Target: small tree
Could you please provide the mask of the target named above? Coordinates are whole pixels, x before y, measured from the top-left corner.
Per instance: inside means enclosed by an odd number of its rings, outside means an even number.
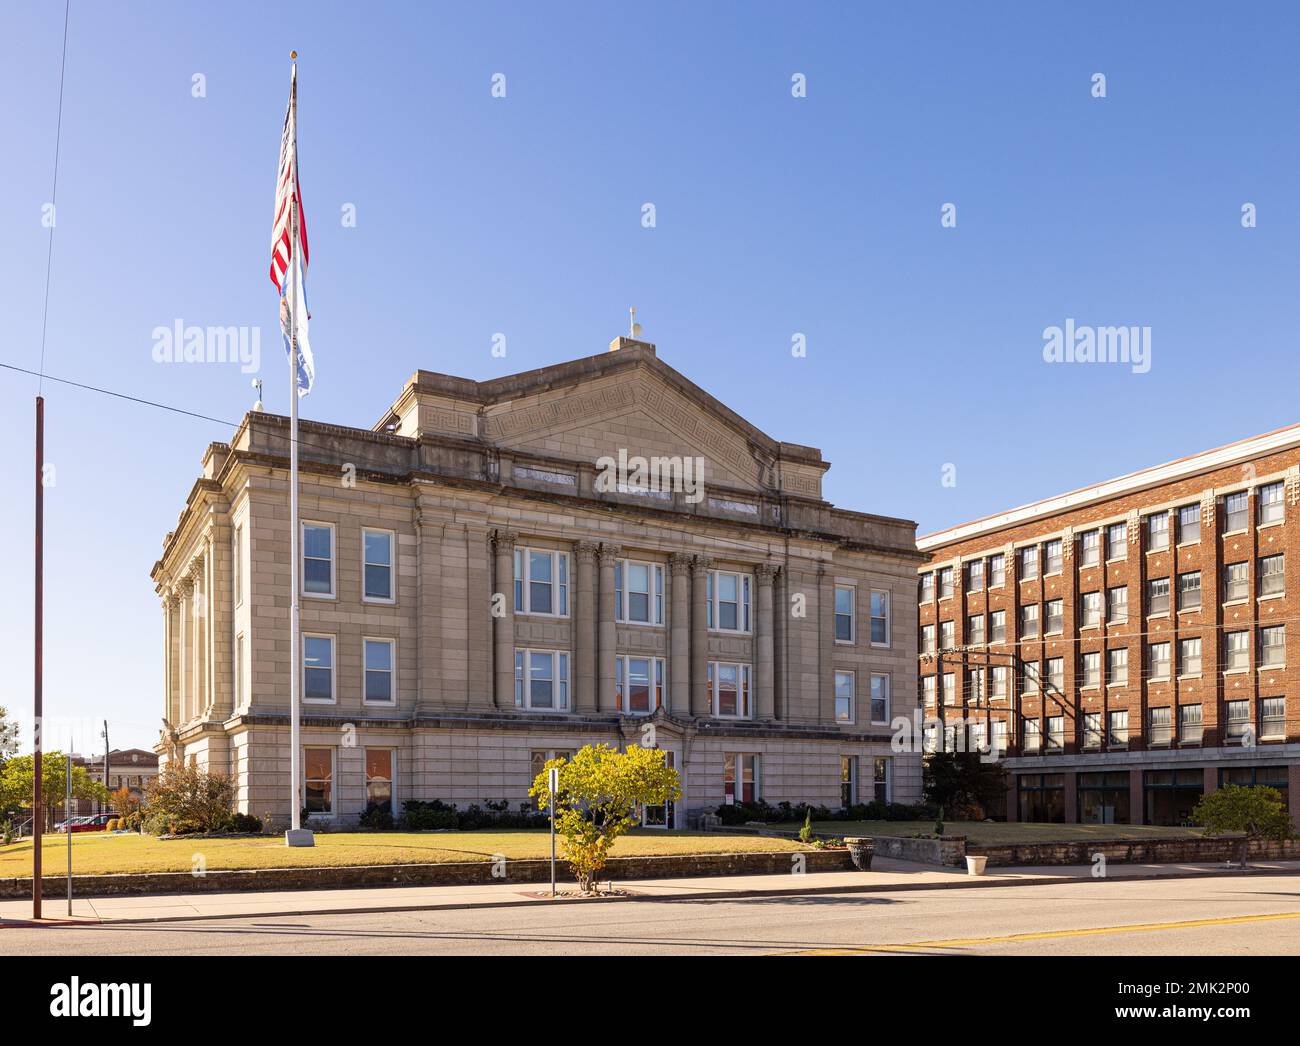
[[[223,829],[231,818],[233,787],[228,779],[195,766],[169,764],[146,788],[147,817],[144,824],[145,830],[153,834],[178,834],[213,831]]]
[[[622,753],[605,744],[583,746],[572,758],[550,760],[536,778],[529,793],[545,809],[551,802],[547,773],[551,767],[559,767],[559,788],[556,798],[556,829],[563,841],[565,855],[583,892],[594,892],[597,878],[616,839],[638,825],[640,805],[662,805],[679,800],[681,794],[677,772],[666,764],[665,752],[632,746]]]
[[[34,755],[21,755],[8,760],[0,771],[0,807],[9,806],[28,808],[32,806],[35,771]],[[42,801],[47,825],[53,822],[54,811],[65,803],[67,788],[66,755],[57,751],[42,753]],[[102,784],[91,779],[85,766],[73,764],[72,769],[72,798],[106,802],[108,793]]]
[[[1240,867],[1246,868],[1250,841],[1254,839],[1286,840],[1295,833],[1283,794],[1275,788],[1226,785],[1203,797],[1190,814],[1193,822],[1202,826],[1209,836],[1236,833],[1243,833],[1240,849]]]
[[[927,802],[939,806],[960,821],[962,811],[976,811],[981,818],[987,810],[999,807],[1005,800],[1007,784],[1007,771],[998,762],[985,761],[978,752],[936,752],[925,759],[923,771],[923,793]]]
[[[141,800],[128,786],[123,785],[111,793],[109,802],[112,808],[120,817],[125,818],[139,810],[141,806]]]

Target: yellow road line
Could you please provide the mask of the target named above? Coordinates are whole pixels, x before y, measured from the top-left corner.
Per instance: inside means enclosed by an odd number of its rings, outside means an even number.
[[[1300,912],[1281,913],[1142,924],[1022,933],[999,936],[947,939],[904,943],[807,950],[783,954],[802,955],[844,955],[897,952],[921,949],[950,949],[1004,943],[1014,943],[1075,937],[1142,932],[1300,919]]]

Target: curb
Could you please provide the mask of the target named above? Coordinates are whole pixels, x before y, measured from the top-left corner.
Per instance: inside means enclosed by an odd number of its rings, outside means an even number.
[[[1300,875],[1300,869],[1278,869],[1251,867],[1246,869],[1230,868],[1168,873],[1151,872],[1102,878],[1071,876],[1054,876],[1032,879],[971,877],[967,880],[939,883],[874,884],[777,888],[736,891],[714,890],[686,895],[637,894],[586,898],[528,899],[492,901],[393,905],[380,904],[328,909],[277,909],[265,912],[214,914],[44,920],[0,920],[0,928],[71,926],[97,926],[296,917],[528,907],[550,903],[577,904],[738,900],[767,897],[886,893],[952,889],[1048,886],[1094,882],[1099,884],[1159,880],[1235,877],[1257,875]],[[546,884],[520,883],[524,886]]]

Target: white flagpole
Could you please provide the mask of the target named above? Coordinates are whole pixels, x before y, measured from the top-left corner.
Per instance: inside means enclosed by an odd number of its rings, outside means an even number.
[[[296,130],[296,60],[293,65],[291,95],[293,130],[292,150],[290,236],[289,289],[290,343],[289,361],[291,410],[290,415],[290,504],[291,530],[290,550],[291,610],[290,677],[290,795],[291,833],[285,838],[288,845],[313,846],[312,834],[301,830],[300,707],[301,663],[300,650],[300,570],[299,547],[300,532],[298,498],[298,347],[296,335],[297,282],[299,277],[298,184]]]

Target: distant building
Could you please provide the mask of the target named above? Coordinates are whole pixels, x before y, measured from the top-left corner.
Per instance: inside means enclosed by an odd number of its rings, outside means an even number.
[[[370,430],[313,422],[300,426],[303,662],[289,665],[287,419],[258,412],[246,416],[229,444],[211,444],[182,514],[151,573],[164,606],[165,665],[163,761],[189,760],[233,777],[239,810],[287,819],[289,671],[301,673],[305,805],[313,816],[347,823],[374,803],[399,810],[406,799],[521,803],[544,760],[592,742],[657,744],[681,772],[685,796],[675,809],[645,810],[645,823],[685,827],[706,809],[758,798],[830,805],[878,799],[910,803],[920,798],[920,757],[891,751],[891,718],[911,715],[916,700],[915,527],[910,521],[838,509],[821,497],[825,461],[817,449],[774,440],[660,360],[653,345],[620,337],[608,353],[483,382],[419,370]],[[640,482],[637,458],[677,464],[680,486]],[[702,488],[684,481],[700,458]]]
[[[108,790],[112,793],[125,785],[138,798],[143,799],[146,787],[159,773],[159,758],[155,752],[139,749],[115,750],[110,751],[108,767]],[[104,756],[88,756],[72,755],[74,765],[84,766],[93,781],[104,783]],[[79,799],[73,799],[73,816],[86,815],[103,812],[113,812],[110,805]]]
[[[1300,821],[1300,649],[1295,609],[1300,606],[1300,426],[1293,426],[925,536],[917,544],[930,557],[920,575],[920,696],[927,715],[939,718],[943,745],[999,746],[1013,778],[1006,814],[1012,820],[1185,825],[1196,801],[1222,784],[1271,785],[1288,795],[1293,817]]]

